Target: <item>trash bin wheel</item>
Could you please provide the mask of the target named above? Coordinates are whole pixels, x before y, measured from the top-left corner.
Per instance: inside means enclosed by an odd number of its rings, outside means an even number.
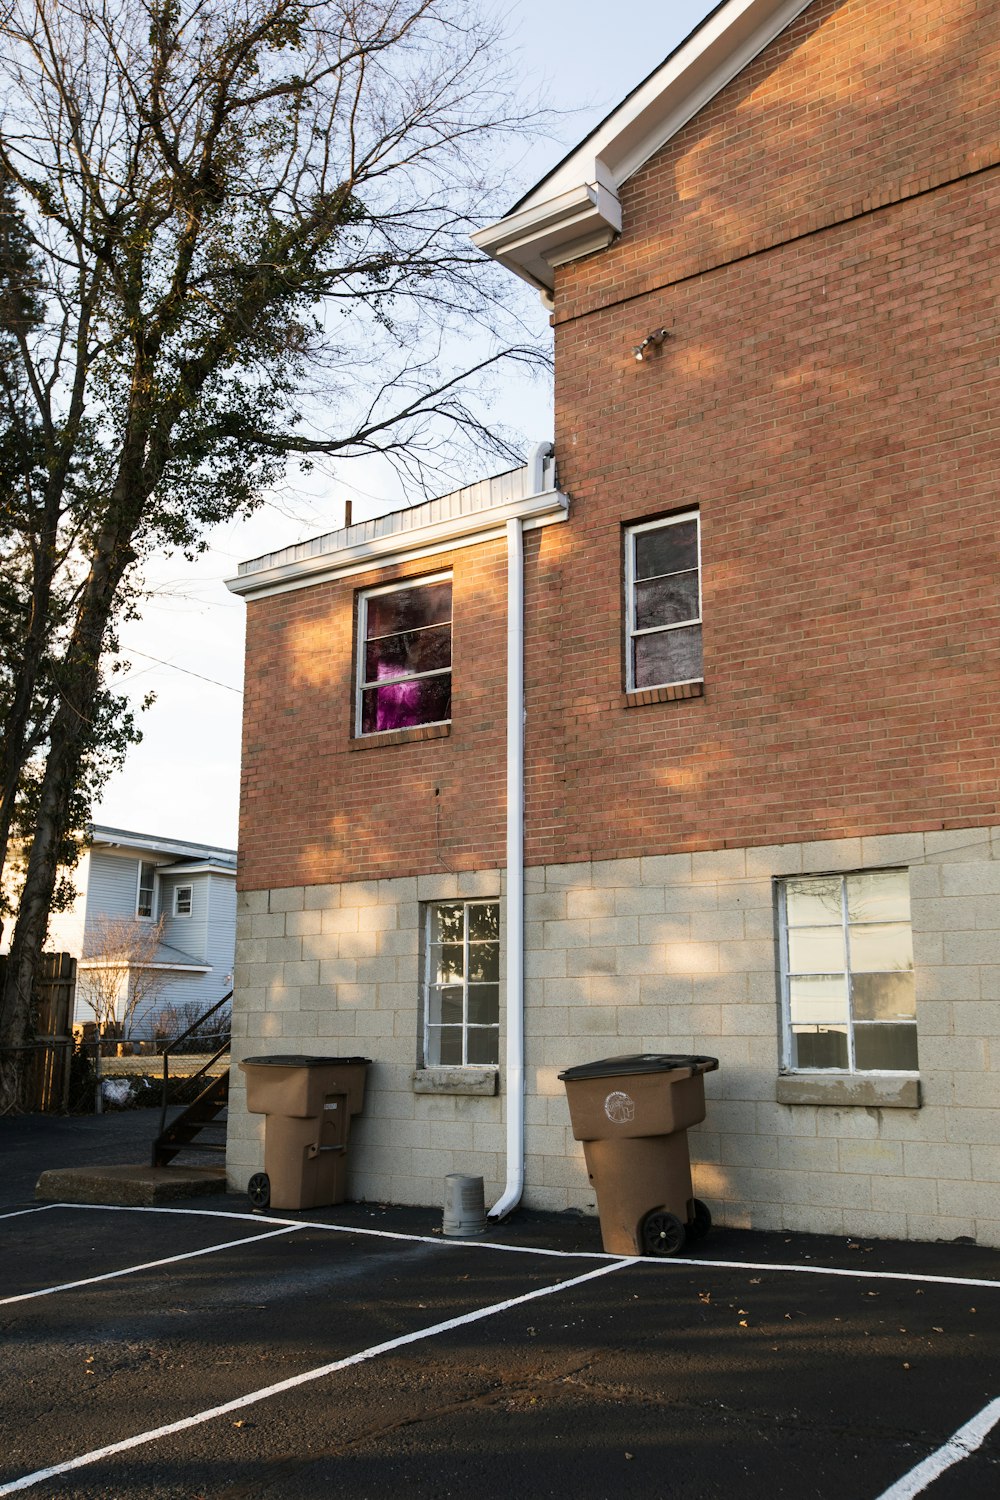
[[[712,1225],[712,1220],[710,1212],[706,1204],[701,1200],[694,1198],[692,1202],[693,1210],[693,1217],[687,1226],[688,1236],[693,1239],[701,1239],[708,1233]]]
[[[686,1238],[685,1226],[677,1216],[663,1209],[656,1209],[646,1215],[641,1224],[640,1237],[644,1254],[652,1256],[662,1257],[676,1255],[683,1249]]]
[[[270,1182],[267,1173],[260,1172],[252,1175],[248,1182],[247,1193],[250,1202],[253,1207],[262,1209],[268,1207],[270,1200]]]

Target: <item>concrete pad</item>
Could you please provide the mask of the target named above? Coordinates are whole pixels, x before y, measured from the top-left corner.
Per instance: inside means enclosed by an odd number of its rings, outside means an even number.
[[[105,1165],[46,1170],[39,1176],[34,1196],[41,1201],[130,1206],[150,1206],[175,1200],[226,1192],[226,1175],[223,1167],[158,1167],[131,1165]]]

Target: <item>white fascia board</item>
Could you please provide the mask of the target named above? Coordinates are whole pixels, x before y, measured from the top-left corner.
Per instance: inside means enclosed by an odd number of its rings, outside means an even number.
[[[567,519],[569,499],[559,491],[552,490],[522,499],[438,521],[315,556],[283,564],[226,580],[227,589],[241,596],[263,598],[411,560],[448,552],[504,536],[509,519],[520,519],[526,531]]]
[[[123,970],[135,968],[168,972],[191,973],[205,973],[212,972],[212,966],[198,963],[184,964],[152,961],[140,964],[126,962],[115,959],[79,959],[77,969],[90,971],[113,970],[120,966]]]
[[[607,247],[621,230],[621,208],[616,193],[602,182],[596,180],[580,185],[533,208],[518,213],[473,234],[472,239],[479,249],[539,288],[552,289],[554,266]]]
[[[621,214],[618,194],[623,184],[788,26],[812,0],[729,0],[711,16],[572,153],[531,191],[508,217],[471,236],[478,247],[533,285],[552,291],[554,284],[553,267],[605,247],[596,241],[597,222],[602,221],[608,232],[605,246],[621,228]],[[579,227],[587,218],[577,206],[588,194],[593,200],[589,240]],[[617,213],[617,229],[610,208],[612,202]]]
[[[157,875],[175,875],[211,874],[225,875],[235,878],[237,873],[235,865],[222,864],[211,862],[197,862],[187,863],[182,862],[174,864],[157,866]]]
[[[128,855],[131,851],[175,858],[186,856],[203,861],[215,854],[236,854],[236,850],[226,850],[219,846],[200,846],[187,841],[177,840],[112,828],[105,825],[91,825],[89,845],[104,852],[118,852]]]

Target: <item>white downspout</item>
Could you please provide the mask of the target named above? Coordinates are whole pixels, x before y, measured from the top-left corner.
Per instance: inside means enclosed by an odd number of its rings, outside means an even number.
[[[513,518],[507,522],[507,562],[508,584],[507,619],[506,936],[506,1067],[505,1072],[507,1177],[503,1194],[490,1211],[490,1219],[501,1220],[516,1207],[522,1194],[524,1173],[524,1024],[523,1001],[524,948],[524,837],[523,542],[520,519]]]
[[[523,540],[521,520],[514,518],[507,522],[507,766],[506,861],[506,1068],[505,1072],[507,1177],[503,1194],[489,1212],[490,1219],[502,1220],[519,1204],[524,1184],[524,590]],[[541,494],[545,486],[545,460],[553,451],[550,443],[536,444],[528,459],[530,493]]]

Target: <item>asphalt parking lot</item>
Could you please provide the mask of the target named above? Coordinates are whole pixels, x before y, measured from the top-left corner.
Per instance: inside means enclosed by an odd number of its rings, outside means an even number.
[[[0,1447],[0,1496],[22,1492],[71,1500],[266,1500],[338,1496],[378,1500],[395,1488],[419,1498],[505,1494],[529,1497],[817,1497],[841,1500],[993,1500],[1000,1491],[1000,1254],[962,1245],[915,1246],[714,1230],[694,1261],[624,1261],[602,1256],[596,1221],[522,1213],[474,1243],[443,1240],[439,1212],[353,1205],[307,1214],[251,1214],[244,1199],[227,1197],[194,1207],[131,1209],[10,1203],[0,1207],[0,1333],[5,1354]]]

